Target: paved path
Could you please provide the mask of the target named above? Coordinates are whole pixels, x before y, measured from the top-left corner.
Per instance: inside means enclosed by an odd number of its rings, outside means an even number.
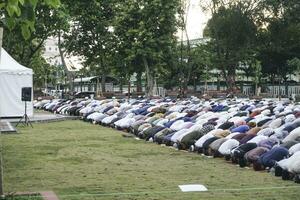
[[[30,122],[34,127],[34,123],[44,123],[61,121],[68,120],[73,120],[81,118],[77,116],[68,116],[50,113],[44,112],[42,113],[38,112],[33,115],[34,116],[29,117]],[[17,131],[15,127],[18,122],[19,122],[21,118],[2,118],[4,119],[0,119],[0,131],[2,131],[4,133],[16,133]],[[22,122],[24,122],[24,119],[22,119],[21,123],[20,122],[19,126],[25,125]]]
[[[35,195],[40,194],[44,200],[59,200],[59,199],[56,194],[52,191],[45,191],[41,192],[16,192],[15,195]]]
[[[33,123],[38,122],[38,123],[43,122],[61,121],[71,119],[77,119],[80,117],[76,116],[69,116],[61,115],[50,113],[34,113],[34,115],[33,116],[29,116],[30,121]],[[3,119],[1,120],[9,121],[11,123],[16,123],[21,119],[19,118],[6,118],[8,119]]]
[[[1,120],[0,123],[0,132],[3,133],[15,133],[16,131],[15,127],[12,126],[10,122]]]
[[[44,192],[40,192],[40,193],[44,200],[59,200],[56,194],[52,191],[46,191]]]

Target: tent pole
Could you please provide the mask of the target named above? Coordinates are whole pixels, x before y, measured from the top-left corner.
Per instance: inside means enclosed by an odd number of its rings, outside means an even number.
[[[3,162],[2,158],[3,152],[2,138],[1,129],[0,132],[0,149],[1,147],[0,152],[0,198],[3,199],[5,198],[3,188]],[[0,27],[0,64],[1,62],[1,52],[2,48],[3,34],[3,27]],[[1,118],[0,116],[0,120],[1,122]]]

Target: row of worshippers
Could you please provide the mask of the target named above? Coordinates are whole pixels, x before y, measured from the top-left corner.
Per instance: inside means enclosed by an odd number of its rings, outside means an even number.
[[[273,101],[261,100],[263,101],[245,100],[217,100],[203,101],[195,98],[184,100],[159,99],[151,100],[139,100],[135,99],[129,100],[95,100],[85,99],[81,100],[77,99],[73,100],[55,100],[44,103],[40,108],[57,113],[72,115],[80,115],[86,121],[105,126],[113,127],[119,130],[126,130],[145,140],[174,147],[181,150],[187,150],[197,152],[207,156],[222,157],[233,162],[238,164],[242,167],[249,166],[253,166],[254,170],[260,170],[267,169],[273,172],[276,176],[280,176],[285,180],[294,180],[299,183],[300,165],[300,105],[287,102]]]

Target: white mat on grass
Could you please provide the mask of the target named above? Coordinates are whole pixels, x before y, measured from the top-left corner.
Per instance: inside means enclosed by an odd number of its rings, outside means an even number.
[[[179,189],[180,188],[182,192],[201,192],[209,190],[203,185],[197,184],[191,184],[189,185],[179,185]]]

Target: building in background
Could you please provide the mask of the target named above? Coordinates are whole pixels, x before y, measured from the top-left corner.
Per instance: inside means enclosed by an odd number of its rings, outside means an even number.
[[[57,39],[52,37],[50,38],[48,38],[45,42],[45,44],[43,56],[50,65],[58,66],[63,64],[62,63],[59,53]]]
[[[45,85],[43,91],[46,94],[52,95],[52,93],[54,93],[61,92],[66,90],[67,78],[61,57],[59,52],[58,43],[58,38],[53,37],[49,37],[45,42],[44,47],[43,56],[47,62],[51,65],[56,67],[55,74],[55,85],[49,84],[45,82]],[[75,79],[76,78],[76,74],[79,70],[83,68],[83,64],[81,64],[85,61],[80,57],[76,56],[65,55],[64,58],[67,68],[71,73],[74,77],[72,78]]]
[[[45,42],[45,44],[43,56],[49,64],[56,66],[62,66],[62,62],[58,47],[58,39],[53,37],[49,37]],[[81,58],[77,56],[75,56],[65,55],[65,60],[67,67],[69,71],[79,71],[83,66],[82,64],[84,60]]]

